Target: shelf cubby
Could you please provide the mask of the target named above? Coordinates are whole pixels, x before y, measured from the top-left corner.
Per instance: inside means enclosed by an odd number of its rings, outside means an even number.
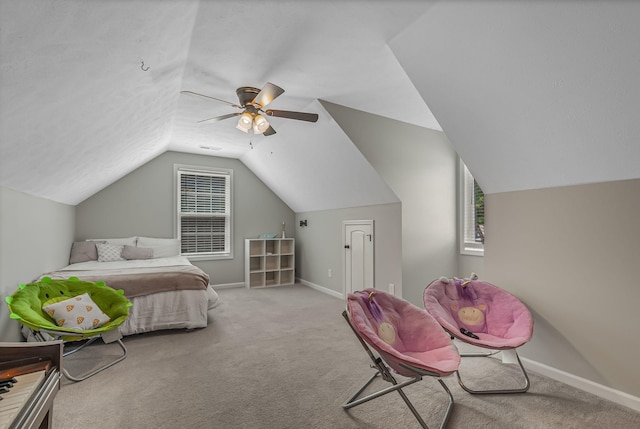
[[[294,243],[293,239],[282,239],[280,243],[280,254],[293,254],[294,252]]]
[[[251,273],[249,277],[249,287],[257,287],[264,286],[265,282],[265,276],[264,272],[260,272],[258,273]]]
[[[284,270],[280,271],[280,283],[283,284],[293,284],[294,282],[294,271],[295,270],[292,269],[288,270]]]
[[[280,255],[280,268],[283,269],[289,269],[293,268],[293,255]]]
[[[250,257],[250,272],[263,271],[265,270],[264,263],[265,259],[262,257]]]
[[[295,284],[295,240],[292,238],[274,238],[272,239],[245,239],[245,287],[252,288],[266,287]]]
[[[275,255],[267,255],[264,260],[265,262],[265,267],[264,269],[268,271],[273,270],[279,269],[280,264],[279,263],[279,256]]]
[[[264,241],[253,241],[253,239],[250,243],[249,252],[250,256],[261,256],[265,254],[265,245]]]
[[[268,271],[266,272],[265,273],[265,286],[275,286],[280,284],[280,272],[278,271]]]

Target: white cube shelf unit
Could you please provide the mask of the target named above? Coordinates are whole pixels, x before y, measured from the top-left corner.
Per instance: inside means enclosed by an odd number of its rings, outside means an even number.
[[[292,238],[275,238],[271,239],[245,239],[245,287],[252,288],[286,285],[292,285],[295,281],[295,240]]]

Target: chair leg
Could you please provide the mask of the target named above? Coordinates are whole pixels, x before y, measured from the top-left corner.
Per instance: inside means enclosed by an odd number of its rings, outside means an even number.
[[[519,366],[524,378],[524,384],[522,387],[510,389],[494,389],[480,390],[472,389],[465,385],[462,380],[459,371],[456,371],[456,375],[460,386],[469,393],[474,394],[499,394],[520,393],[524,393],[528,391],[530,386],[530,381],[527,373],[515,349],[513,349]],[[494,355],[496,352],[490,353],[461,353],[460,357],[488,357]]]
[[[438,381],[445,391],[447,395],[448,399],[448,403],[447,408],[443,417],[440,424],[439,429],[443,429],[447,426],[450,416],[452,412],[454,403],[454,399],[450,391],[444,382],[438,377]],[[397,390],[409,408],[420,424],[424,429],[428,429],[428,427],[417,411],[413,405],[408,399],[402,390]]]
[[[356,404],[353,403],[360,395],[380,374],[381,373],[377,372],[367,380],[364,385],[355,392],[347,401],[343,406],[344,409],[347,409],[357,405],[358,405],[363,402],[358,402],[360,403]]]
[[[440,429],[446,428],[449,419],[453,409],[454,403],[454,399],[450,391],[444,381],[439,378],[438,377],[438,381],[441,385],[445,391],[448,397],[448,403],[446,411],[441,423]]]
[[[350,398],[343,406],[345,410],[356,406],[394,391],[398,391],[403,399],[410,404],[406,396],[401,389],[402,388],[421,380],[420,376],[405,381],[399,384],[394,384],[388,387],[361,398],[357,399],[359,396],[377,376],[379,374],[377,373],[372,377],[353,395]],[[414,408],[411,405],[410,408]]]
[[[406,395],[402,390],[402,388],[421,380],[422,376],[418,375],[399,384],[394,380],[393,385],[361,398],[357,399],[362,392],[373,382],[380,373],[376,372],[373,376],[368,379],[365,383],[355,394],[351,396],[343,406],[345,410],[356,406],[394,391],[397,391],[423,429],[428,429],[427,425]],[[448,405],[439,428],[444,429],[447,425],[449,419],[453,409],[454,401],[452,394],[444,382],[438,378],[438,381],[446,392],[448,399]]]
[[[79,346],[72,349],[63,353],[63,357],[65,357],[73,354],[79,351],[96,341],[99,337],[91,337]]]
[[[416,375],[401,383],[398,383],[391,373],[390,369],[386,366],[380,357],[375,357],[367,345],[357,333],[349,321],[346,311],[344,311],[343,316],[351,328],[365,350],[373,362],[372,368],[376,369],[375,374],[368,379],[363,386],[358,389],[347,401],[342,408],[346,410],[394,391],[397,391],[423,429],[429,429],[421,416],[403,391],[402,388],[422,380],[423,375],[416,370]],[[393,385],[385,388],[361,398],[358,398],[362,393],[379,375],[384,380],[389,382]],[[441,429],[445,429],[452,411],[454,402],[452,394],[444,382],[438,377],[438,381],[444,389],[448,397],[448,405],[443,419],[439,427]],[[410,368],[407,364],[402,366]],[[427,376],[432,374],[423,374]]]
[[[127,354],[127,350],[121,339],[116,340],[122,351],[122,355],[118,357],[114,360],[92,371],[85,374],[79,375],[71,375],[63,363],[61,371],[66,378],[72,381],[78,382],[86,379],[120,362],[126,358]],[[63,354],[63,358],[71,354],[75,353],[95,341],[99,337],[93,337],[86,342],[80,346],[70,351]]]

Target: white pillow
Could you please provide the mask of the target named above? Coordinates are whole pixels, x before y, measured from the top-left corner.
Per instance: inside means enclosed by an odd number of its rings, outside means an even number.
[[[136,235],[132,237],[122,238],[100,239],[88,239],[85,241],[98,241],[114,245],[125,245],[136,246],[137,239]]]
[[[159,258],[175,256],[180,256],[180,239],[174,239],[154,238],[146,237],[138,237],[137,246],[140,247],[144,247],[153,249],[153,258]]]
[[[87,293],[81,295],[58,302],[44,305],[42,309],[55,320],[58,326],[73,329],[85,330],[96,329],[111,320],[93,301]]]
[[[122,252],[124,248],[124,245],[115,245],[103,243],[96,243],[96,245],[98,256],[98,262],[122,261],[127,259],[122,257]]]

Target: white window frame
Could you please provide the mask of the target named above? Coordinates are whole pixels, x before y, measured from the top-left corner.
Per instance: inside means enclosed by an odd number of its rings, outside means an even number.
[[[474,189],[474,179],[464,162],[460,158],[459,165],[459,193],[460,197],[459,208],[459,231],[460,253],[464,255],[484,256],[484,243],[475,241],[475,212]]]
[[[176,237],[181,240],[181,255],[186,257],[190,260],[208,260],[233,259],[233,220],[233,170],[229,169],[207,167],[178,164],[174,164],[174,187],[175,191],[174,195],[175,219],[174,225]],[[188,216],[193,217],[194,213],[182,213],[181,202],[181,174],[192,174],[210,176],[222,176],[226,178],[226,202],[225,213],[210,214],[212,216],[225,218],[225,250],[220,252],[182,253],[182,236],[181,219]]]

